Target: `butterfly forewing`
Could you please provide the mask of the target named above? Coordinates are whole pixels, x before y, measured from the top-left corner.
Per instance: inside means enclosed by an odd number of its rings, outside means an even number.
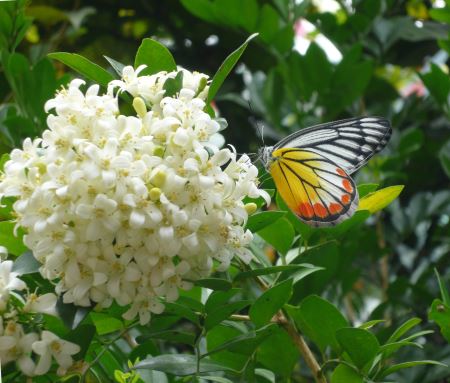
[[[358,204],[358,196],[354,182],[343,169],[332,161],[313,151],[296,148],[282,148],[272,151],[272,160],[269,168],[279,193],[290,209],[302,220],[311,225],[318,226],[327,226],[336,224],[352,215]]]
[[[382,149],[386,144],[391,134],[391,128],[389,123],[386,119],[377,117],[364,117],[362,118],[355,118],[328,123],[315,126],[301,130],[287,137],[274,146],[274,150],[281,148],[294,148],[305,149],[315,152],[328,159],[344,170],[347,174],[351,174],[364,165],[371,156]]]

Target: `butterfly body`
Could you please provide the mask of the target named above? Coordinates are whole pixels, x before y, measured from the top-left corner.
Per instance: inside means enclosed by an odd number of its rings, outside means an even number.
[[[304,129],[287,137],[272,147],[263,147],[260,152],[260,157],[266,169],[272,175],[278,191],[290,209],[303,221],[312,226],[333,226],[350,217],[356,210],[358,206],[358,195],[355,184],[350,175],[366,163],[369,158],[385,146],[391,134],[391,129],[388,121],[382,118],[374,117],[362,117],[328,123]]]

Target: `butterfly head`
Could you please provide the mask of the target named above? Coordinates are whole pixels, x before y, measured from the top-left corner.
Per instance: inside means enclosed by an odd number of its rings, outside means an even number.
[[[267,147],[269,146],[265,146],[261,148],[260,148],[258,152],[258,159],[260,159],[263,165],[268,172],[269,170],[269,169],[271,161],[273,149],[273,146]]]

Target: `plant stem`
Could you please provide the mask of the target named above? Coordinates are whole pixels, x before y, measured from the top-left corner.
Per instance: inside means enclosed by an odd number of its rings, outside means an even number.
[[[316,383],[327,383],[326,379],[323,375],[320,366],[312,352],[302,336],[298,332],[294,325],[286,318],[284,314],[280,311],[273,317],[271,322],[283,326],[293,341],[296,347],[302,356],[308,366],[312,372]],[[250,321],[250,317],[246,315],[234,314],[230,317],[231,320],[240,321]]]
[[[321,368],[314,355],[307,344],[304,339],[299,333],[293,323],[286,318],[283,313],[280,312],[278,321],[285,329],[293,341],[296,347],[302,356],[309,368],[313,374],[316,383],[327,383],[326,379],[322,372]]]

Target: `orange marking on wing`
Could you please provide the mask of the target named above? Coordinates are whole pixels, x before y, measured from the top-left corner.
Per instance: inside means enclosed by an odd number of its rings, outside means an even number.
[[[328,214],[327,210],[323,205],[319,203],[315,203],[314,206],[314,211],[316,215],[317,216],[321,218],[325,218]]]
[[[329,209],[332,214],[339,214],[342,210],[343,209],[342,205],[341,205],[337,203],[332,203],[329,205]]]
[[[347,192],[351,193],[353,192],[353,188],[349,180],[348,179],[344,179],[342,182],[343,187],[344,187]]]
[[[313,217],[314,213],[314,211],[312,205],[309,203],[301,203],[299,206],[299,211],[301,216],[308,218],[309,218]]]
[[[347,205],[350,201],[350,195],[348,194],[344,194],[343,196],[342,194],[341,200],[343,204]]]
[[[346,171],[344,171],[340,168],[336,168],[336,172],[340,175],[345,177],[347,176],[345,172]]]

